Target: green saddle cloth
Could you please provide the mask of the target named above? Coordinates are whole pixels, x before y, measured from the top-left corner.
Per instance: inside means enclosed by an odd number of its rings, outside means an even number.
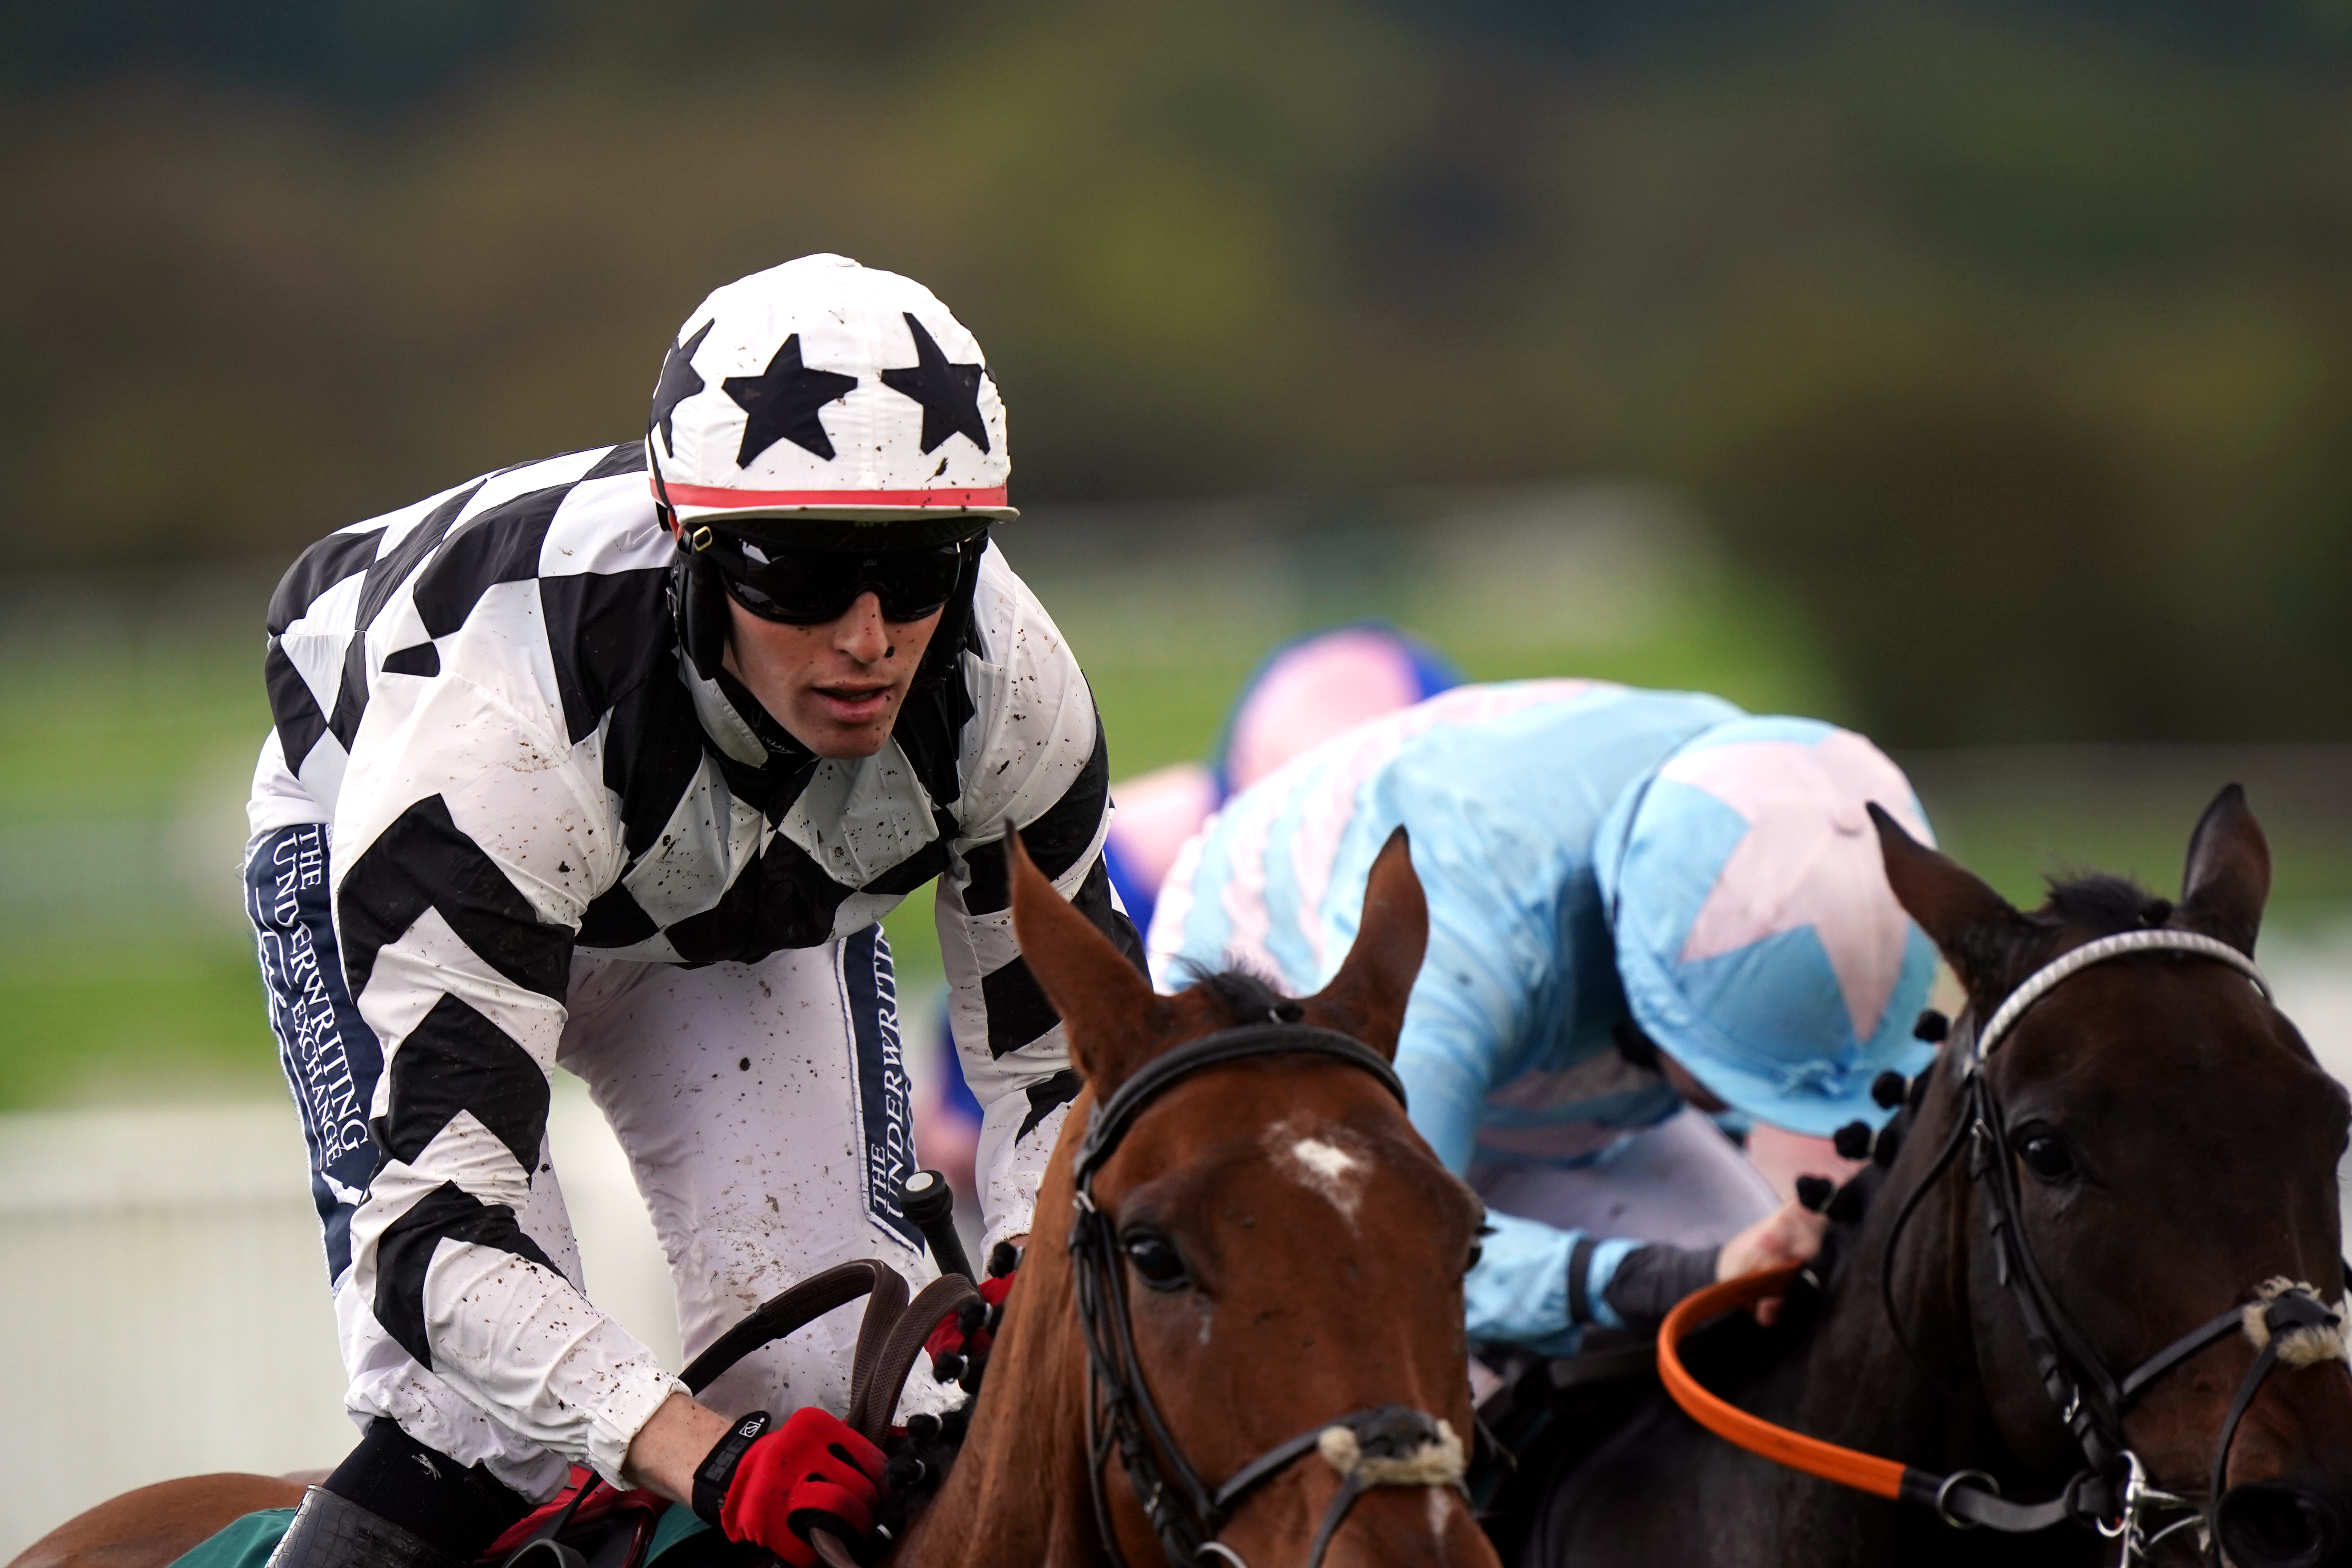
[[[292,1522],[295,1509],[265,1510],[239,1518],[177,1559],[172,1568],[262,1568]],[[673,1546],[711,1528],[690,1510],[673,1505],[661,1514],[647,1549],[646,1568]]]
[[[289,1528],[296,1511],[293,1508],[267,1510],[242,1516],[177,1559],[172,1568],[261,1568]]]

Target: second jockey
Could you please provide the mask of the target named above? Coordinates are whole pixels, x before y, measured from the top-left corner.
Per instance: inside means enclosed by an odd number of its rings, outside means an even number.
[[[1401,824],[1431,907],[1427,958],[1412,994],[1395,1060],[1416,1130],[1488,1203],[1491,1231],[1466,1283],[1472,1342],[1570,1355],[1591,1327],[1651,1331],[1676,1299],[1712,1279],[1811,1256],[1823,1222],[1773,1191],[1707,1114],[1727,1110],[1811,1139],[1884,1116],[1869,1091],[1882,1070],[1916,1071],[1929,1053],[1911,1035],[1933,976],[1934,951],[1891,896],[1865,807],[1876,801],[1924,840],[1927,826],[1901,771],[1863,737],[1811,720],[1751,717],[1719,699],[1566,679],[1465,687],[1353,729],[1234,797],[1179,857],[1150,928],[1154,979],[1163,989],[1236,962],[1301,994],[1326,984],[1349,949],[1371,859]]]
[[[1004,408],[972,334],[921,285],[835,256],[810,256],[717,290],[668,347],[645,439],[502,469],[320,541],[293,564],[270,604],[267,668],[274,725],[255,776],[246,880],[282,1059],[305,1121],[359,1446],[305,1501],[273,1559],[277,1568],[445,1568],[469,1561],[583,1463],[610,1483],[647,1487],[795,1566],[814,1563],[813,1527],[861,1537],[877,1503],[882,1458],[844,1423],[856,1309],[741,1361],[697,1399],[587,1296],[545,1135],[555,1066],[583,1077],[626,1153],[668,1258],[688,1356],[789,1284],[866,1255],[921,1276],[921,1236],[898,1206],[913,1152],[884,913],[932,880],[956,1038],[983,1106],[980,1193],[992,1243],[1026,1231],[1037,1184],[1076,1085],[1058,1020],[1015,951],[1003,839],[1014,829],[1061,892],[1141,963],[1102,866],[1109,763],[1086,680],[1051,619],[987,537],[1010,510]]]

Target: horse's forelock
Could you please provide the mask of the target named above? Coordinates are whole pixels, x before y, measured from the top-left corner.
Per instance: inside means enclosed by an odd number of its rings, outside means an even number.
[[[2037,915],[2095,938],[2163,926],[2173,913],[2173,904],[2157,897],[2131,879],[2103,873],[2088,873],[2063,879],[2050,879],[2048,897]]]
[[[1988,1013],[2014,987],[2068,948],[2107,936],[2166,926],[2176,908],[2129,878],[2101,872],[2083,872],[2048,878],[2046,898],[2038,909],[1960,934],[1955,957],[1969,982],[1970,999]]]
[[[1228,1024],[1262,1020],[1291,1002],[1270,979],[1244,968],[1234,967],[1213,972],[1192,971],[1190,990],[1198,990],[1213,997],[1224,1011]]]

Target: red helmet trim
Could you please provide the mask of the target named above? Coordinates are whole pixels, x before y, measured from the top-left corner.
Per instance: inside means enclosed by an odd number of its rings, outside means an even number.
[[[1007,504],[1007,487],[899,490],[867,490],[761,491],[667,483],[667,501],[674,506],[737,510],[779,508],[845,509],[860,508],[1001,508]]]

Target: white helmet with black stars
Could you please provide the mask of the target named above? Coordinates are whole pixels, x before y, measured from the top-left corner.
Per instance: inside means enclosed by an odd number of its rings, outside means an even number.
[[[974,336],[929,289],[909,279],[829,253],[801,258],[717,289],[687,320],[668,350],[654,395],[647,440],[656,496],[685,536],[701,523],[728,523],[811,542],[956,537],[1017,513],[1006,503],[1009,469],[1004,405]]]

